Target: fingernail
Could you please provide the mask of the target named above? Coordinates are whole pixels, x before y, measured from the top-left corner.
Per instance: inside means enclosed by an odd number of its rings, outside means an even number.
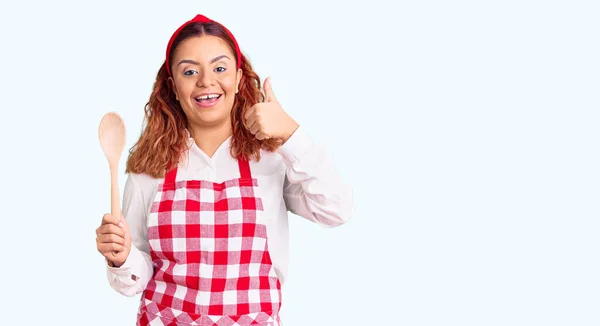
[[[123,226],[123,223],[121,222],[120,221],[119,225],[122,229]]]

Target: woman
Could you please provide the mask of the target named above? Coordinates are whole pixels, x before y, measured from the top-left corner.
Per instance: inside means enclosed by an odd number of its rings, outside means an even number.
[[[143,292],[137,320],[137,325],[280,325],[281,286],[287,274],[288,254],[288,211],[326,227],[338,226],[349,220],[352,210],[352,189],[343,183],[323,149],[315,144],[291,117],[286,114],[275,97],[268,77],[264,84],[264,96],[260,89],[260,81],[231,33],[220,24],[200,14],[177,29],[168,43],[165,62],[159,70],[146,111],[146,124],[140,138],[130,152],[127,163],[128,176],[124,191],[123,217],[104,215],[101,226],[97,230],[97,249],[107,259],[109,284],[118,292],[129,297]]]

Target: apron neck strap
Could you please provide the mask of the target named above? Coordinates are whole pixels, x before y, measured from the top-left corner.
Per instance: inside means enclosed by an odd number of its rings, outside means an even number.
[[[242,159],[238,159],[238,164],[241,178],[249,179],[253,178],[252,177],[248,160]]]
[[[166,173],[164,182],[167,183],[175,183],[176,179],[177,171],[177,165],[175,165],[175,167],[167,171]]]

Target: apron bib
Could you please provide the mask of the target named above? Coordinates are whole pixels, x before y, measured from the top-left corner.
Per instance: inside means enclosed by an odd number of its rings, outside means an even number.
[[[198,180],[176,181],[177,167],[167,172],[164,183],[160,184],[147,221],[150,254],[155,268],[154,274],[142,296],[136,325],[212,325],[216,326],[281,325],[279,314],[281,299],[281,286],[272,264],[268,249],[266,225],[257,220],[257,213],[263,210],[262,200],[254,194],[259,182],[252,177],[248,160],[237,160],[241,177],[220,183]]]

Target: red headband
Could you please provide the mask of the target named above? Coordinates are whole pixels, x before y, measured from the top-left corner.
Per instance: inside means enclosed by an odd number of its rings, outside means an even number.
[[[233,35],[226,27],[221,24],[202,15],[198,14],[193,19],[186,22],[177,29],[171,37],[168,44],[166,52],[166,66],[169,76],[172,76],[170,67],[170,63],[169,61],[171,48],[174,41],[177,36],[183,28],[190,24],[195,22],[206,23],[212,22],[217,24],[223,28],[224,30],[232,40],[235,46],[236,55],[237,59],[237,68],[239,69],[241,66],[241,52],[237,42]]]

